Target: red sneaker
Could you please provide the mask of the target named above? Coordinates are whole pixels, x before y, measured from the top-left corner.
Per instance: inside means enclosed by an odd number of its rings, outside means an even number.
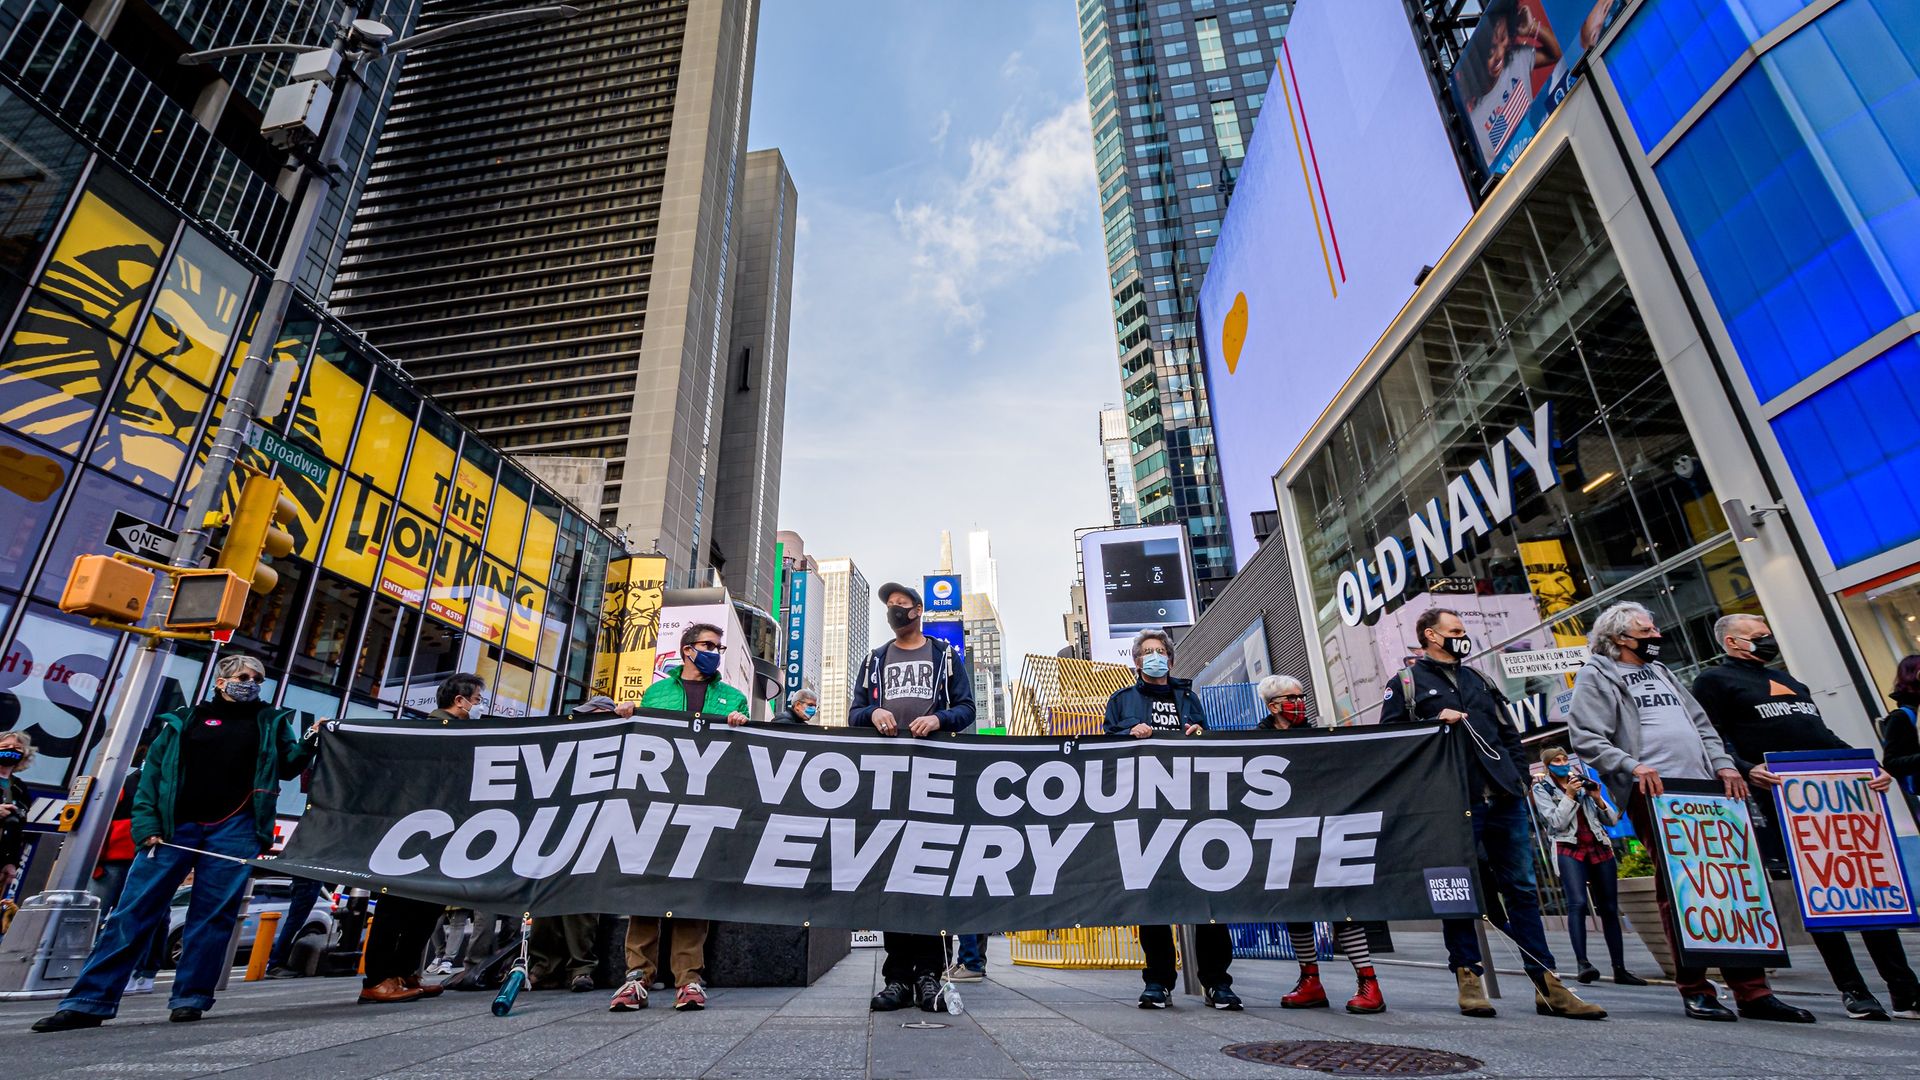
[[[1303,971],[1294,989],[1282,997],[1281,1006],[1288,1009],[1329,1008],[1329,1002],[1324,989],[1316,971]]]
[[[1346,1010],[1351,1013],[1360,1014],[1371,1014],[1384,1012],[1386,1008],[1377,977],[1372,975],[1360,975],[1356,995],[1346,1003]]]
[[[702,986],[697,982],[691,982],[679,988],[674,1005],[675,1011],[695,1011],[703,1009],[706,1004],[706,997]]]

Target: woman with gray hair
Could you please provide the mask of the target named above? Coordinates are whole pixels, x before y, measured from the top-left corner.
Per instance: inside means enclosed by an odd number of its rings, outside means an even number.
[[[250,869],[245,862],[272,846],[280,781],[296,778],[311,759],[314,743],[297,735],[292,712],[260,701],[266,670],[257,658],[230,653],[215,664],[212,697],[203,703],[155,718],[159,729],[150,746],[133,801],[132,835],[145,851],[135,857],[120,898],[77,979],[55,1013],[33,1024],[36,1033],[95,1027],[116,1015],[122,993],[151,933],[166,927],[173,894],[190,872],[194,880],[170,1002],[172,1022],[196,1022],[213,1003],[215,986],[230,960],[228,949]]]
[[[1267,730],[1284,730],[1311,725],[1304,687],[1298,680],[1286,675],[1267,675],[1256,685],[1256,692],[1266,711],[1257,727]]]

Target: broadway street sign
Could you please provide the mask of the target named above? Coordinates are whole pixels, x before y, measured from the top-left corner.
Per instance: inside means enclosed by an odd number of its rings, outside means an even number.
[[[893,737],[756,725],[734,728],[672,713],[640,713],[630,719],[331,723],[323,734],[310,807],[275,870],[484,910],[554,914],[608,911],[920,932],[1156,923],[1419,919],[1478,910],[1468,867],[1476,861],[1464,798],[1462,736],[1440,726],[1395,725],[1306,734],[1226,733],[1190,738]]]
[[[256,424],[248,428],[247,442],[271,460],[310,479],[324,488],[330,482],[332,467],[307,451],[294,445],[275,432]]]

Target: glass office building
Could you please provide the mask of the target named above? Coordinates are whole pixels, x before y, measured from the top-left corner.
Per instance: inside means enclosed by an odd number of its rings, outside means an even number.
[[[1507,219],[1299,467],[1290,490],[1335,719],[1346,724],[1377,716],[1382,689],[1413,652],[1412,621],[1430,605],[1459,610],[1494,676],[1515,700],[1532,699],[1543,723],[1564,718],[1563,674],[1508,679],[1494,656],[1582,644],[1594,613],[1625,598],[1653,608],[1671,643],[1669,664],[1684,673],[1713,656],[1711,625],[1719,615],[1755,604],[1709,477],[1578,165],[1569,155],[1554,164]],[[1395,552],[1375,553],[1387,537],[1413,551],[1409,518],[1433,507],[1453,511],[1451,483],[1506,474],[1508,499],[1483,497],[1498,483],[1471,486],[1489,527],[1450,562],[1423,572],[1415,556],[1403,555],[1405,586],[1391,590]],[[1340,578],[1350,571],[1368,576],[1368,594],[1393,593],[1366,620],[1350,621],[1342,612]],[[1526,468],[1520,450],[1526,436],[1545,441],[1552,471]],[[1525,433],[1521,445],[1507,439],[1516,427]]]

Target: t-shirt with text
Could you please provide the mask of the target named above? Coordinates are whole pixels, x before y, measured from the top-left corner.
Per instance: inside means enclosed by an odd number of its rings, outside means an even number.
[[[1179,704],[1172,686],[1147,683],[1143,681],[1139,686],[1149,706],[1148,724],[1156,730],[1183,731],[1184,727],[1179,711]]]
[[[1640,667],[1625,672],[1628,687],[1638,707],[1641,729],[1641,764],[1653,768],[1665,779],[1711,779],[1714,775],[1699,733],[1688,714],[1678,691],[1660,668]]]
[[[915,649],[902,649],[896,644],[888,645],[881,673],[881,706],[888,710],[903,727],[918,718],[932,712],[935,698],[933,648],[930,640]]]

